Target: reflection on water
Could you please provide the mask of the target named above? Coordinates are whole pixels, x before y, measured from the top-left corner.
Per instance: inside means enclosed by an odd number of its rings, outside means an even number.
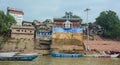
[[[88,58],[84,57],[78,58],[54,58],[49,56],[45,57],[47,56],[41,56],[37,58],[32,61],[0,61],[0,65],[120,65],[120,58]]]

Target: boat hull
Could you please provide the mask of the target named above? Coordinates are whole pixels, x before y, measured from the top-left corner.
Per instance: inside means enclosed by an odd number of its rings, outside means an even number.
[[[37,55],[32,55],[34,56],[20,56],[8,57],[0,57],[0,60],[3,61],[31,61],[37,57]]]
[[[102,58],[118,58],[116,57],[120,54],[114,54],[110,55],[84,55],[85,57],[89,57]]]
[[[18,53],[19,52],[0,52],[0,57],[12,57]]]
[[[20,53],[17,55],[22,56],[28,56],[35,55],[42,56],[42,54],[34,53]]]
[[[84,55],[80,54],[68,54],[56,53],[51,53],[50,55],[53,57],[82,57]]]

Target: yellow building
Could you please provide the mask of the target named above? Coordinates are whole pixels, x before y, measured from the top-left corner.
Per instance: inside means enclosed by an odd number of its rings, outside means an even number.
[[[73,53],[71,52],[79,53],[84,50],[83,43],[83,34],[82,30],[83,32],[81,25],[81,19],[79,18],[68,18],[70,19],[64,18],[54,18],[54,25],[52,29],[52,33],[53,31],[52,36],[52,41],[51,48],[52,52],[63,53]]]
[[[34,39],[34,29],[35,31],[34,26],[12,26],[12,28],[11,37],[17,39]]]

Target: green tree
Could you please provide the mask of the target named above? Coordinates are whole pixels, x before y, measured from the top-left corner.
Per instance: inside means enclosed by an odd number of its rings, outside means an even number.
[[[14,17],[9,14],[7,14],[6,21],[6,23],[9,28],[14,24],[16,24],[16,19],[15,21]]]
[[[104,29],[103,37],[104,36],[105,37],[116,38],[120,37],[120,26],[119,28],[120,24],[120,21],[116,13],[116,12],[110,10],[108,11],[104,11],[100,13],[100,15],[96,18],[96,22],[95,23],[103,27]]]
[[[16,24],[16,20],[13,18],[15,17],[13,17],[9,14],[6,15],[3,11],[0,11],[0,33],[5,33],[3,32],[8,31],[11,26],[11,25]]]
[[[81,18],[79,16],[75,15],[73,15],[73,12],[65,12],[65,16],[61,17],[64,18],[66,18],[66,15],[70,15],[70,18]]]
[[[6,31],[7,27],[5,23],[6,16],[3,11],[0,11],[0,34],[2,31]]]

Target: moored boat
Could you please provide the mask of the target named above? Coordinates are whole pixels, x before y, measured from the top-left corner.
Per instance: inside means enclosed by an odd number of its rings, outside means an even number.
[[[52,52],[50,55],[53,57],[82,57],[84,55],[80,54],[70,54],[60,53],[56,53]]]
[[[107,54],[99,55],[101,54],[97,54],[95,55],[83,55],[86,57],[90,57],[103,58],[118,58],[116,57],[120,54],[110,54],[112,55]]]
[[[101,55],[97,57],[99,58],[117,58],[118,54],[114,54],[110,55]]]
[[[0,52],[0,57],[12,57],[18,53],[19,52]]]
[[[37,55],[30,55],[28,56],[19,56],[7,57],[0,57],[0,60],[3,61],[31,61],[37,57]]]
[[[118,54],[113,54],[112,53],[111,58],[116,58],[120,55]]]
[[[35,55],[42,56],[42,54],[36,53],[20,53],[16,55],[25,56]]]

